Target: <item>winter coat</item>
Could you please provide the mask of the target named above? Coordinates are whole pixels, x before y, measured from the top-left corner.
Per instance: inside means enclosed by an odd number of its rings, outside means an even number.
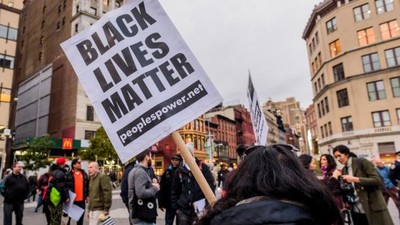
[[[109,177],[105,174],[101,172],[97,172],[99,173],[95,176],[90,178],[89,185],[89,200],[88,209],[91,211],[109,211],[111,207],[112,201],[112,188]]]
[[[122,179],[121,184],[121,190],[120,195],[124,204],[128,204],[129,200],[128,193],[128,176],[129,172],[133,169],[134,165],[132,164],[128,164],[125,168]]]
[[[56,169],[52,170],[52,178],[49,183],[48,190],[46,194],[46,199],[49,200],[50,198],[51,189],[54,188],[56,188],[60,193],[61,199],[60,203],[64,203],[68,198],[69,200],[69,195],[68,190],[66,186],[65,177],[66,170],[57,165],[58,166],[52,167]]]
[[[160,208],[172,208],[171,199],[171,189],[173,180],[174,172],[178,169],[170,165],[167,169],[163,174],[161,178],[160,185],[160,190],[158,196],[159,209]]]
[[[70,190],[71,192],[75,192],[75,187],[74,174],[75,170],[73,168],[72,170],[66,173],[66,185],[69,191]],[[80,170],[83,176],[83,195],[85,200],[86,200],[89,194],[89,179],[87,173],[83,170],[82,169]]]
[[[320,225],[313,217],[306,207],[299,204],[288,201],[270,200],[252,201],[252,199],[248,199],[250,203],[240,203],[233,207],[225,210],[216,216],[211,221],[210,225],[251,225],[260,224],[267,225],[269,224],[274,225],[278,224],[293,225]]]
[[[360,178],[360,183],[355,183],[355,189],[359,198],[359,201],[361,204],[369,222],[369,225],[393,225],[393,222],[389,213],[386,203],[384,199],[381,191],[379,187],[381,183],[380,177],[374,166],[371,162],[366,159],[362,158],[351,158],[348,160],[352,160],[351,167],[352,165],[353,176]],[[348,170],[345,166],[342,171],[342,174],[348,174]]]
[[[206,198],[203,193],[191,172],[183,165],[178,168],[174,174],[171,193],[171,197],[172,209],[176,210],[178,209],[182,212],[190,216],[194,214],[193,202]],[[201,170],[207,182],[212,190],[215,191],[214,179],[208,166],[200,161],[196,159],[196,162]]]
[[[395,186],[400,187],[400,161],[396,160],[390,168],[390,170],[389,177],[392,182]]]
[[[2,190],[3,188],[2,194],[4,197],[4,202],[9,204],[14,203],[23,203],[27,196],[29,192],[29,187],[27,178],[22,174],[16,175],[13,173],[11,173],[4,178],[2,182]]]

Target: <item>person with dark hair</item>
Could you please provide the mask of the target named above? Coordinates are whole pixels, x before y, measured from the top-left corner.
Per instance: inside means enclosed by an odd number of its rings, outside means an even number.
[[[35,199],[38,186],[37,181],[37,175],[35,172],[35,174],[28,177],[29,192],[27,197],[28,201],[29,203],[30,201],[31,196],[32,198],[32,202],[35,202]]]
[[[165,225],[172,225],[176,214],[174,210],[172,209],[171,194],[171,190],[173,179],[174,174],[181,164],[183,160],[182,161],[182,156],[178,154],[175,154],[171,159],[171,163],[165,171],[161,177],[160,186],[160,191],[158,195],[158,198],[159,208],[163,210],[165,209],[166,210],[165,215]]]
[[[316,168],[316,166],[315,159],[310,155],[307,154],[303,154],[299,156],[300,161],[301,161],[305,169],[306,169],[312,172],[315,172]]]
[[[129,162],[125,164],[124,170],[121,183],[121,189],[120,194],[121,198],[127,209],[129,214],[129,206],[128,187],[128,178],[129,172],[133,169],[134,165],[134,161],[129,161]],[[129,219],[129,223],[132,224],[130,217]]]
[[[269,146],[255,146],[247,149],[244,154],[244,160],[239,166],[237,171],[233,176],[231,181],[228,185],[228,190],[227,195],[219,200],[211,207],[200,221],[200,224],[206,225],[235,224],[249,225],[254,224],[289,224],[298,225],[302,224],[313,225],[330,225],[342,221],[339,210],[336,206],[335,202],[327,187],[323,184],[312,174],[307,171],[293,152],[291,146],[278,144]]]
[[[136,160],[139,162],[134,167],[129,173],[128,178],[128,196],[130,205],[130,217],[132,220],[132,224],[155,224],[157,215],[157,206],[156,202],[149,204],[143,202],[155,199],[160,187],[157,181],[151,179],[148,173],[148,162],[151,158],[151,151],[148,149],[136,155]],[[147,210],[146,215],[139,215],[138,212],[140,212],[134,208],[138,205],[144,205]],[[151,214],[151,218],[147,217]]]
[[[171,189],[171,197],[172,207],[176,212],[177,224],[182,225],[187,225],[194,224],[202,214],[204,209],[205,204],[205,197],[199,185],[195,179],[189,167],[184,161],[174,174],[173,181]],[[212,191],[215,192],[214,179],[210,170],[208,166],[200,160],[194,156],[194,148],[192,144],[187,144],[188,149],[190,152],[192,157],[194,157],[196,164],[199,166],[200,170]]]
[[[21,173],[22,167],[20,163],[14,163],[12,167],[12,172],[5,177],[2,182],[1,194],[4,196],[3,217],[3,225],[12,225],[12,214],[14,211],[16,220],[16,225],[22,225],[23,217],[24,205],[24,201],[27,195],[28,195],[29,187],[27,178]]]
[[[321,169],[323,179],[325,180],[330,178],[335,170],[337,166],[336,162],[333,156],[329,154],[322,154],[320,157],[319,165]]]
[[[73,205],[74,204],[80,207],[85,210],[86,206],[85,202],[87,201],[87,198],[89,194],[89,179],[87,173],[82,169],[81,164],[81,159],[79,158],[74,158],[71,162],[71,167],[72,169],[68,172],[66,174],[66,185],[68,189],[72,192],[76,194],[74,201]],[[84,212],[81,217],[77,222],[77,225],[83,225],[84,216]],[[69,217],[67,225],[69,225],[71,220]]]
[[[381,181],[379,175],[374,166],[369,160],[362,158],[354,158],[355,153],[351,153],[348,147],[344,145],[339,145],[333,148],[333,153],[335,157],[344,167],[340,173],[334,173],[333,177],[337,179],[341,176],[344,182],[351,183],[354,189],[355,202],[351,206],[351,215],[354,225],[393,225],[393,222],[388,210],[380,188]]]

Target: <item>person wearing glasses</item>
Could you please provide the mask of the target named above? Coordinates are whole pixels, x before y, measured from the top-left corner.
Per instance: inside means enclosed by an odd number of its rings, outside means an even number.
[[[80,158],[74,158],[71,162],[71,167],[72,169],[68,172],[66,174],[66,185],[68,189],[76,194],[76,196],[74,200],[74,204],[82,208],[83,209],[85,209],[86,205],[85,203],[89,194],[89,179],[87,173],[83,170],[81,166],[81,162]],[[79,220],[78,222],[77,220],[77,225],[83,225],[84,213],[83,213]],[[68,225],[70,224],[71,218],[69,218],[68,221]]]
[[[335,157],[340,163],[344,165],[340,175],[336,170],[332,177],[337,178],[341,177],[346,182],[351,183],[354,189],[355,203],[351,205],[351,215],[354,225],[393,225],[393,222],[388,210],[380,188],[381,181],[379,175],[374,166],[373,163],[366,159],[362,158],[357,158],[354,153],[350,152],[349,148],[344,145],[339,145],[333,148],[333,153]]]
[[[246,149],[243,155],[243,159],[227,188],[228,190],[226,196],[217,201],[213,206],[209,208],[204,216],[200,221],[200,224],[209,225],[232,224],[241,224],[245,225],[256,224],[289,224],[298,225],[302,224],[313,225],[321,225],[342,224],[341,216],[334,199],[327,187],[312,174],[305,169],[296,155],[292,146],[286,145],[272,145],[270,146],[254,146]]]

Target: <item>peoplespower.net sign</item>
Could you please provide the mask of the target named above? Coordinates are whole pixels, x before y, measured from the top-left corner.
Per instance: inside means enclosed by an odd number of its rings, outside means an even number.
[[[221,102],[222,98],[160,5],[156,0],[129,1],[120,8],[105,14],[97,23],[61,44],[63,49],[79,79],[122,162],[126,162],[134,156]]]

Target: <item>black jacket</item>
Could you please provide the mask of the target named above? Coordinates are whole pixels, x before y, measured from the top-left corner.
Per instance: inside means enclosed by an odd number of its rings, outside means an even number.
[[[46,199],[49,199],[50,195],[50,192],[51,188],[55,187],[60,193],[61,197],[61,203],[63,203],[68,199],[69,199],[68,189],[66,185],[65,173],[67,172],[66,170],[57,165],[58,166],[53,166],[55,165],[51,166],[52,173],[52,177],[49,183],[48,190],[46,194]],[[53,171],[52,168],[55,168]]]
[[[167,169],[163,174],[160,181],[160,190],[158,194],[158,198],[159,208],[172,208],[171,199],[171,189],[173,180],[174,172],[178,169],[170,165]]]
[[[400,161],[398,161],[396,160],[392,166],[391,165],[390,170],[389,177],[392,182],[395,186],[400,186]]]
[[[27,196],[29,191],[29,187],[27,178],[22,174],[16,175],[12,173],[7,176],[6,176],[2,182],[4,186],[4,202],[7,203],[23,203]]]
[[[172,209],[176,210],[178,209],[184,213],[188,215],[192,215],[194,213],[193,202],[197,201],[201,199],[206,198],[203,193],[191,172],[183,164],[174,172],[171,194],[171,199]],[[196,162],[199,166],[207,182],[213,191],[215,192],[214,179],[208,166],[200,161],[196,159]]]
[[[124,204],[128,204],[129,200],[128,195],[128,176],[129,172],[133,169],[134,166],[133,163],[131,163],[127,165],[126,164],[122,179],[121,184],[121,190],[120,195]]]
[[[210,224],[213,225],[251,225],[260,224],[266,225],[270,224],[295,225],[323,225],[316,222],[309,211],[305,207],[295,204],[277,200],[264,200],[238,205],[223,211],[222,213],[213,218]]]
[[[71,191],[71,192],[75,192],[75,182],[73,172],[74,174],[74,169],[71,169],[73,170],[67,172],[65,177],[66,181],[66,185],[67,189]],[[89,179],[87,173],[83,170],[81,168],[81,172],[83,175],[83,188],[84,200],[86,200],[89,194]]]

